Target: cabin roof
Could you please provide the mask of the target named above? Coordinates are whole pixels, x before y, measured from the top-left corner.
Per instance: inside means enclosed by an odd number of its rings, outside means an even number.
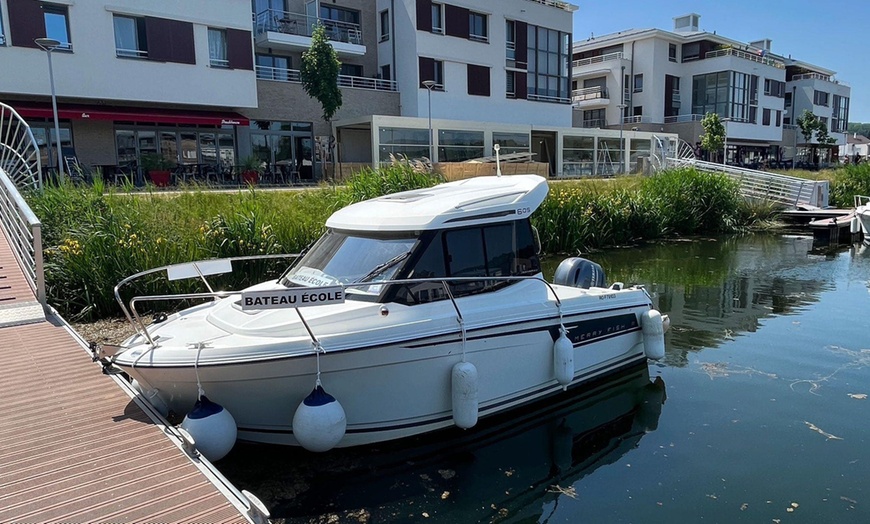
[[[327,227],[344,230],[379,231],[417,231],[467,226],[521,219],[526,218],[537,209],[548,193],[548,188],[545,178],[535,175],[497,176],[477,177],[438,185],[434,187],[397,193],[350,205],[334,213],[326,222]]]

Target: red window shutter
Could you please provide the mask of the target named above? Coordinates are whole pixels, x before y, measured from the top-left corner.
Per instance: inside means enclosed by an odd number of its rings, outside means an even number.
[[[516,42],[515,57],[516,66],[522,69],[527,68],[528,60],[528,24],[525,22],[515,21],[515,38]]]
[[[227,43],[227,55],[230,68],[235,69],[253,70],[253,47],[252,35],[250,31],[234,29],[226,29]]]
[[[148,60],[190,64],[195,64],[195,52],[193,36],[193,28],[192,23],[175,20],[151,17],[145,17],[146,37],[148,44]]]
[[[432,32],[432,4],[431,0],[417,0],[416,2],[417,30],[421,31]]]
[[[515,98],[520,99],[527,99],[528,86],[527,85],[527,72],[517,72],[515,79]]]
[[[490,96],[490,68],[488,67],[469,64],[467,66],[468,95]]]
[[[445,7],[445,33],[450,36],[458,37],[468,39],[470,34],[469,23],[469,9],[447,4]]]

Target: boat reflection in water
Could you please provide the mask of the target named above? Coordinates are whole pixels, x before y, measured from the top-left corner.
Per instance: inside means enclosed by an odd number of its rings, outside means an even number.
[[[604,465],[612,464],[636,447],[643,435],[656,429],[665,399],[665,385],[661,377],[651,380],[645,363],[638,368],[538,403],[527,408],[487,419],[474,433],[452,428],[427,436],[348,450],[338,450],[326,455],[314,455],[297,449],[256,444],[240,445],[220,464],[223,473],[239,487],[251,490],[263,498],[274,517],[307,522],[314,517],[327,514],[338,516],[340,522],[359,522],[359,517],[368,515],[371,522],[404,522],[422,520],[429,522],[524,521],[550,512],[544,506],[569,492],[573,483]]]

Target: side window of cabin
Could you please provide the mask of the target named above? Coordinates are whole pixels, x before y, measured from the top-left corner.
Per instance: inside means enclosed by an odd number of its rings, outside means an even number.
[[[467,277],[487,276],[491,277],[533,275],[540,271],[540,263],[537,255],[535,241],[529,220],[522,220],[488,226],[444,231],[434,236],[408,274],[407,278]],[[397,291],[395,301],[414,305],[448,298],[441,282],[422,282],[418,284],[401,286]],[[508,281],[464,281],[451,283],[451,291],[455,297],[465,296],[510,285]]]

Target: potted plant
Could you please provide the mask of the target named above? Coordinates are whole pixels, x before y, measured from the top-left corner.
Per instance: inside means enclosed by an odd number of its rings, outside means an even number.
[[[169,186],[171,162],[162,156],[156,153],[149,153],[141,156],[141,165],[143,170],[148,173],[150,179],[156,186],[163,187]]]
[[[242,181],[246,184],[257,184],[260,176],[261,161],[254,155],[250,155],[242,159]]]

